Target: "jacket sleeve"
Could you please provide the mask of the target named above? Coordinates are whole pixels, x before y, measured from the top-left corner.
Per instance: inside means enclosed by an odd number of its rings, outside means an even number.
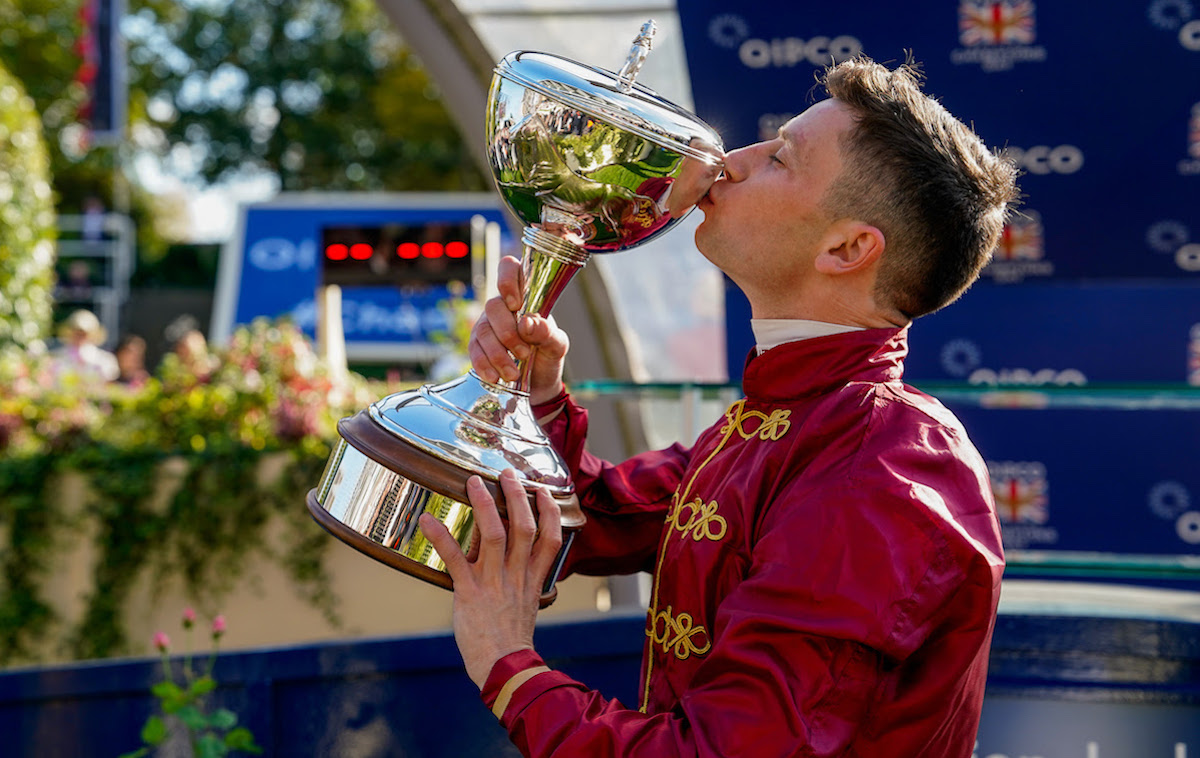
[[[663,758],[671,756],[771,758],[840,755],[852,738],[879,683],[884,657],[860,642],[820,634],[820,620],[778,609],[790,585],[784,565],[764,566],[761,573],[743,583],[723,602],[718,633],[707,659],[672,712],[648,715],[606,698],[563,673],[549,669],[531,650],[502,659],[494,668],[482,696],[526,758],[563,758],[582,755],[621,758]]]
[[[661,531],[673,494],[682,476],[689,454],[688,448],[678,445],[659,451],[644,453],[619,464],[607,462],[586,451],[587,411],[563,395],[558,401],[534,408],[539,417],[557,414],[544,425],[546,433],[564,458],[573,476],[577,494],[587,522],[576,538],[567,557],[563,576],[573,573],[596,575],[626,574],[652,570]]]

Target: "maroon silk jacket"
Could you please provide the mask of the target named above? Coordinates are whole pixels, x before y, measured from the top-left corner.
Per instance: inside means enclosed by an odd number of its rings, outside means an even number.
[[[1003,563],[1000,535],[985,465],[955,418],[935,400],[901,383],[907,330],[877,329],[809,339],[779,346],[747,361],[742,399],[688,449],[678,445],[612,466],[585,452],[586,412],[569,401],[547,429],[570,465],[589,520],[573,547],[567,570],[584,573],[653,572],[654,584],[647,622],[639,711],[630,709],[549,668],[531,650],[513,654],[496,663],[482,694],[525,756],[720,757],[830,756],[967,758],[971,754],[980,714]]]

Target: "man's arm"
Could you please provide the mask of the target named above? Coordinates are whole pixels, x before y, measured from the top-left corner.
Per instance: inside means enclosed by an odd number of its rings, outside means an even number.
[[[827,633],[830,623],[846,631],[847,619],[829,617],[829,612],[794,590],[796,565],[786,560],[786,551],[765,556],[721,606],[717,637],[703,664],[674,711],[650,716],[611,700],[562,673],[550,669],[533,649],[533,623],[537,606],[537,590],[549,567],[548,552],[558,543],[557,511],[549,497],[538,499],[541,535],[531,540],[532,519],[518,481],[506,474],[503,490],[516,520],[507,538],[493,502],[481,486],[470,489],[483,540],[472,562],[436,521],[423,519],[422,527],[455,580],[454,630],[468,673],[523,755],[541,758],[584,755],[657,758],[679,755],[769,758],[799,755],[839,755],[850,742],[879,685],[885,658],[874,648],[860,641]]]
[[[643,453],[618,464],[610,463],[588,452],[586,445],[588,412],[565,396],[555,407],[554,418],[542,426],[563,457],[571,473],[587,523],[576,535],[564,566],[564,576],[574,573],[602,576],[652,570],[663,524],[690,457],[690,450],[678,444],[663,450]]]

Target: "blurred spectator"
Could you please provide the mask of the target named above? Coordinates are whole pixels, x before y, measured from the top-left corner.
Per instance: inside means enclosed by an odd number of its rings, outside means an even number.
[[[85,260],[76,259],[70,262],[67,269],[65,277],[59,282],[59,286],[55,294],[55,298],[60,301],[70,301],[77,302],[91,300],[93,289],[91,280],[92,272],[91,265]]]
[[[59,338],[62,344],[51,353],[56,377],[60,379],[68,375],[76,376],[82,379],[106,383],[116,380],[120,373],[116,358],[113,354],[100,347],[107,338],[107,332],[94,313],[84,309],[75,310],[59,327]]]
[[[132,388],[141,387],[150,376],[145,367],[146,341],[138,335],[130,334],[120,340],[114,352],[120,371],[117,381]]]
[[[88,196],[84,202],[81,235],[87,246],[94,246],[103,240],[104,235],[105,217],[106,210],[103,201],[95,196]]]
[[[218,359],[209,352],[207,342],[202,332],[196,329],[191,329],[178,338],[174,347],[174,353],[179,359],[183,367],[201,381],[206,381],[216,369]]]

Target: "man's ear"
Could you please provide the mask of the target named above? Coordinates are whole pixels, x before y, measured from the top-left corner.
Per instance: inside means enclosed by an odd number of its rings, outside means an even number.
[[[815,266],[820,273],[831,275],[861,273],[873,267],[881,259],[886,243],[883,233],[877,227],[861,222],[847,219],[834,224],[823,239],[822,248],[815,261]]]

